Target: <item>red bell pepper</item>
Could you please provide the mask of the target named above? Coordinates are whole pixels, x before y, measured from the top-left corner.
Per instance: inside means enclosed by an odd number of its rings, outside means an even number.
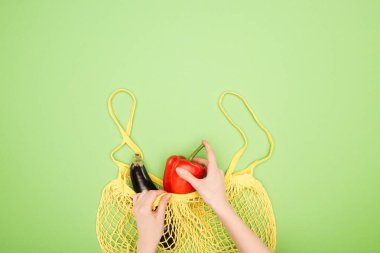
[[[202,178],[205,176],[206,168],[202,165],[198,163],[191,161],[195,156],[204,146],[202,143],[190,156],[187,160],[185,156],[179,156],[175,155],[171,156],[167,159],[163,180],[163,186],[165,191],[173,193],[182,194],[193,192],[195,189],[185,180],[180,177],[176,172],[176,168],[180,167],[190,172],[194,176],[198,178]]]

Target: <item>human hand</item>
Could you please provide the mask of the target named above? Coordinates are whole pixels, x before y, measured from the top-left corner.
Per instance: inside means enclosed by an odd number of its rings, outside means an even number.
[[[154,212],[152,209],[152,205],[157,196],[165,192],[161,190],[152,190],[148,191],[144,190],[143,192],[135,194],[133,198],[133,212],[135,216],[138,230],[138,235],[137,252],[146,253],[152,252],[156,252],[157,247],[163,232],[164,227],[165,211],[168,202],[171,196],[171,194],[164,195],[160,200],[158,207]]]
[[[181,168],[177,168],[176,171],[179,176],[190,183],[198,192],[206,203],[213,209],[226,229],[238,248],[239,252],[255,252],[270,253],[269,249],[266,246],[248,226],[243,221],[235,212],[227,200],[226,191],[224,181],[224,172],[218,168],[216,161],[215,155],[210,145],[204,140],[202,142],[206,149],[207,155],[207,159],[195,158],[192,160],[207,167],[207,173],[206,177],[199,179],[195,177],[189,172],[186,170]]]
[[[224,181],[224,171],[219,169],[217,165],[215,155],[213,150],[206,140],[202,140],[202,143],[205,147],[207,154],[207,159],[198,158],[194,158],[193,161],[199,163],[203,165],[207,168],[207,174],[205,178],[199,179],[195,177],[188,171],[179,167],[176,170],[177,174],[182,178],[191,184],[198,192],[206,203],[216,212],[225,207],[229,205],[226,194],[226,191]]]

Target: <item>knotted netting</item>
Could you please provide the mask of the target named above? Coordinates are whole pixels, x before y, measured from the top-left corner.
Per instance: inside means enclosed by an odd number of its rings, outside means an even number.
[[[276,246],[276,225],[271,203],[263,186],[253,175],[253,168],[271,157],[273,146],[273,142],[271,136],[267,130],[258,120],[256,116],[245,100],[238,94],[231,92],[224,92],[219,99],[219,106],[227,118],[243,137],[244,144],[234,156],[225,174],[225,182],[227,197],[233,209],[247,225],[273,253]],[[135,219],[132,211],[133,207],[133,197],[136,193],[133,190],[129,174],[130,165],[115,159],[114,153],[126,144],[136,153],[142,154],[141,150],[130,138],[130,134],[135,106],[135,98],[129,90],[121,89],[114,92],[110,98],[109,103],[110,111],[123,137],[123,142],[112,153],[112,158],[119,168],[118,177],[105,186],[102,193],[97,214],[96,231],[99,243],[103,251],[108,253],[119,252],[126,252],[131,253],[136,252],[138,233]],[[165,228],[163,236],[165,240],[161,240],[158,247],[158,252],[192,252],[196,253],[215,252],[238,252],[235,244],[215,213],[202,199],[196,191],[188,194],[173,194],[168,203],[165,216]],[[245,169],[239,172],[234,172],[234,168],[247,145],[247,140],[245,135],[226,113],[221,105],[222,99],[227,93],[236,96],[242,100],[259,126],[263,129],[268,138],[270,145],[269,152],[264,158],[254,161]],[[133,99],[132,111],[126,131],[122,128],[113,113],[111,103],[112,97],[119,92],[125,92],[131,95]],[[162,180],[149,173],[157,188],[162,189]],[[161,196],[154,202],[157,204]]]

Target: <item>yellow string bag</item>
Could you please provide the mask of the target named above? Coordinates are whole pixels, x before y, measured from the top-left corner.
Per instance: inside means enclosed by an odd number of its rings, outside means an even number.
[[[261,123],[245,99],[238,94],[230,91],[224,91],[219,98],[218,103],[219,108],[233,126],[240,134],[244,142],[243,146],[234,155],[225,174],[225,183],[228,200],[235,211],[250,228],[267,246],[273,253],[276,245],[276,225],[271,203],[263,186],[252,174],[255,167],[270,158],[273,150],[273,143],[271,135]],[[129,175],[130,164],[125,163],[115,158],[115,153],[125,145],[129,146],[132,150],[143,158],[143,153],[131,138],[131,130],[136,104],[135,96],[128,89],[118,89],[109,98],[108,106],[111,116],[116,123],[123,138],[121,144],[114,149],[111,154],[112,159],[119,169],[118,177],[106,185],[103,190],[97,214],[96,231],[98,240],[103,252],[135,252],[138,238],[136,223],[132,210],[132,199],[135,193],[132,187]],[[214,252],[238,252],[237,248],[218,218],[210,207],[205,203],[197,192],[185,194],[172,194],[166,211],[165,222],[167,228],[164,234],[165,241],[161,241],[158,247],[158,252],[192,252],[197,253]],[[267,155],[260,159],[254,161],[243,170],[234,173],[234,168],[247,147],[247,139],[245,134],[232,120],[221,105],[226,94],[235,96],[242,101],[257,124],[265,133],[269,141],[270,147]],[[113,111],[112,101],[116,94],[121,92],[129,94],[132,99],[132,109],[126,129],[121,126]],[[156,186],[162,189],[162,180],[153,175],[149,174]],[[159,201],[161,195],[154,202],[155,207]]]

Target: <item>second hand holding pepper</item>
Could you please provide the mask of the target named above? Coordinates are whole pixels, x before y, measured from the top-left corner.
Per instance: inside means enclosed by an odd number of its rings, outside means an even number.
[[[189,193],[195,191],[192,185],[178,175],[176,171],[176,168],[180,167],[188,171],[197,178],[203,178],[206,172],[206,168],[202,165],[196,162],[192,161],[195,156],[204,146],[202,143],[189,157],[187,160],[186,157],[182,156],[173,155],[168,158],[166,163],[163,181],[164,190],[168,192],[180,194],[184,194]]]

